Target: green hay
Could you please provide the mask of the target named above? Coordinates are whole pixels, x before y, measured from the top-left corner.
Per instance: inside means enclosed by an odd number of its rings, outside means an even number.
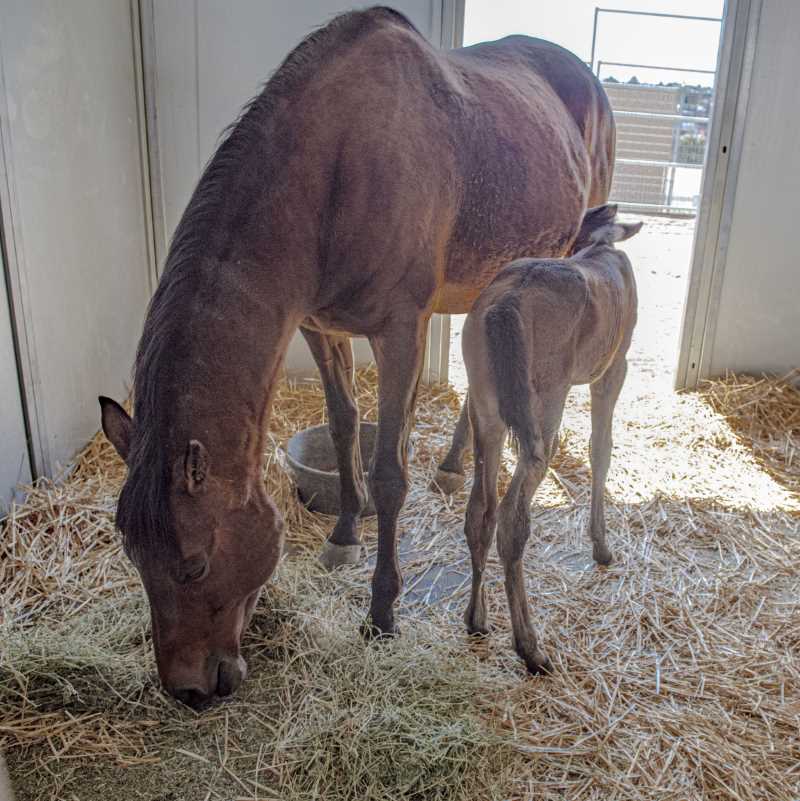
[[[427,799],[488,798],[512,782],[512,765],[521,758],[497,739],[475,704],[500,678],[495,671],[464,655],[463,646],[452,639],[440,639],[428,624],[415,624],[398,641],[366,644],[357,633],[361,593],[344,574],[332,578],[306,562],[284,564],[279,577],[261,600],[245,649],[253,673],[240,697],[199,716],[170,702],[157,692],[142,603],[101,603],[78,622],[55,629],[35,628],[7,639],[0,667],[0,706],[5,712],[24,699],[24,707],[37,716],[58,710],[62,720],[115,719],[140,737],[146,753],[161,761],[121,770],[112,763],[63,770],[57,795],[47,772],[24,770],[23,763],[48,764],[47,749],[38,746],[11,753],[19,800],[54,798],[99,799],[122,776],[132,798],[161,799],[167,787],[179,798],[192,798],[189,787],[208,798],[252,797],[285,799]],[[106,755],[123,764],[131,762],[123,750],[113,755],[118,738],[107,738]],[[87,753],[102,751],[102,736],[94,745],[88,737],[83,747]]]

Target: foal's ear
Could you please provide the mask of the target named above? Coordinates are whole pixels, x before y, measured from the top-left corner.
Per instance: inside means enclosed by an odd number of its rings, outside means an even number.
[[[209,466],[209,460],[208,453],[204,445],[199,441],[194,439],[189,441],[186,453],[184,466],[187,485],[187,489],[190,494],[195,494],[201,490],[207,475]]]
[[[613,223],[616,217],[618,210],[618,204],[608,203],[603,205],[590,208],[585,212],[581,225],[581,234],[586,235],[590,234],[592,231],[609,224]]]
[[[610,245],[630,238],[639,232],[643,226],[643,222],[639,222],[634,224],[616,223],[604,226],[598,229],[592,233],[590,238],[593,242]]]
[[[626,240],[639,233],[643,226],[643,222],[637,222],[639,223],[631,224],[617,223],[613,226],[614,230],[614,235],[612,241],[616,242]]]
[[[132,426],[132,419],[120,404],[105,396],[98,397],[101,408],[101,420],[104,433],[123,460],[127,460],[129,454]]]
[[[598,234],[613,225],[618,209],[617,204],[605,204],[600,206],[587,209],[581,222],[581,226],[573,244],[572,253],[576,252],[595,242],[604,240]]]

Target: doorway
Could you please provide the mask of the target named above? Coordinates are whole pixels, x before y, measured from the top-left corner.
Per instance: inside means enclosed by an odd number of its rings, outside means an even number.
[[[640,319],[630,356],[638,379],[652,387],[671,388],[678,359],[681,330],[711,122],[724,0],[617,0],[612,8],[600,8],[595,0],[564,0],[556,7],[541,0],[521,4],[510,0],[466,0],[464,46],[513,34],[525,34],[554,41],[582,58],[603,83],[614,110],[617,133],[616,167],[610,200],[618,203],[624,221],[644,221],[642,233],[624,244],[636,271],[640,297]],[[461,355],[461,333],[464,315],[451,316],[448,377],[457,389],[466,389],[466,376]]]

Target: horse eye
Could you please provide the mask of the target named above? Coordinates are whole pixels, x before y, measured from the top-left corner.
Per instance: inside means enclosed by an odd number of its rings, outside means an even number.
[[[195,557],[185,561],[183,565],[183,574],[180,583],[189,583],[198,581],[202,579],[207,575],[209,568],[208,560],[203,557]]]

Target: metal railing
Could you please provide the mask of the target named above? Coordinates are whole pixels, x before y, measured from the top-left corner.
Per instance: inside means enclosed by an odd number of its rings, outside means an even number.
[[[702,172],[704,162],[710,114],[700,99],[690,108],[687,94],[695,91],[706,97],[708,90],[696,89],[679,83],[658,86],[641,83],[605,82],[618,129],[615,175],[611,198],[624,208],[673,214],[695,215],[699,199],[698,171]],[[601,14],[643,16],[717,23],[722,22],[719,18],[606,8],[595,8],[590,67],[602,81],[602,70],[615,67],[627,70],[651,70],[675,74],[715,75],[715,70],[603,60],[596,59],[598,40],[598,22]],[[685,113],[678,112],[685,106]]]
[[[615,161],[615,176],[610,199],[624,207],[665,213],[691,215],[695,213],[699,197],[698,171],[702,171],[705,154],[707,132],[710,119],[709,114],[686,113],[669,113],[664,108],[679,108],[679,102],[685,100],[685,89],[679,86],[659,87],[640,84],[606,84],[617,125],[617,149]]]

